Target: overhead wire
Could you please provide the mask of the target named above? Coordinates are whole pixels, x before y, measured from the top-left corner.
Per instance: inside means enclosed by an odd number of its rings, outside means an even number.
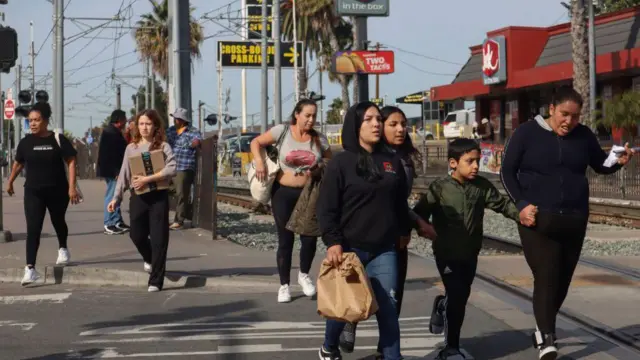
[[[34,55],[35,59],[40,53],[40,52],[48,40],[50,36],[51,36],[56,25],[55,22],[54,22],[47,36],[36,53]],[[68,1],[63,10],[63,13],[67,9],[71,2],[71,0],[68,0]]]

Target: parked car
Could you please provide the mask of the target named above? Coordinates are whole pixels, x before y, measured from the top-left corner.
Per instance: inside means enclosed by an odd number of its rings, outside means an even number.
[[[475,121],[475,109],[465,109],[449,112],[443,122],[443,134],[446,139],[452,139],[464,137],[471,138],[473,131],[473,125]]]

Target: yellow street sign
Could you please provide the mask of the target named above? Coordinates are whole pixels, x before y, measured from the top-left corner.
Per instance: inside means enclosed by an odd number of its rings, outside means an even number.
[[[295,57],[297,56],[296,51],[296,50],[292,45],[289,49],[289,51],[284,53],[284,57],[289,59],[289,60],[291,64],[295,64]]]

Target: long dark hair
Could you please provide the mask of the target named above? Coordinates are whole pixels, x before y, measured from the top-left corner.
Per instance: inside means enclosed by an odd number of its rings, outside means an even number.
[[[292,112],[290,118],[290,122],[292,126],[297,124],[296,114],[297,115],[301,113],[305,106],[314,106],[317,110],[317,103],[313,100],[304,98],[298,101],[295,106]],[[312,140],[311,144],[315,144],[320,152],[322,153],[322,149],[320,140],[320,136],[316,130],[312,128],[309,132],[310,137],[311,136]]]
[[[366,111],[371,108],[379,109],[375,103],[366,101],[355,104],[349,108],[345,116],[342,134],[342,138],[343,148],[347,151],[357,153],[357,162],[356,173],[367,181],[372,182],[379,180],[382,177],[378,168],[375,164],[370,153],[360,146],[359,139],[359,134],[361,126],[363,122]],[[373,152],[381,151],[382,143],[378,142],[373,148]]]

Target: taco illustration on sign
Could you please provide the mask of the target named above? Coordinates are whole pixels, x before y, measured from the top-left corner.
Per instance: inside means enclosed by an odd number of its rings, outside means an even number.
[[[338,73],[349,73],[366,72],[366,68],[364,63],[360,57],[356,54],[348,53],[346,52],[336,57],[335,64],[337,74]]]

